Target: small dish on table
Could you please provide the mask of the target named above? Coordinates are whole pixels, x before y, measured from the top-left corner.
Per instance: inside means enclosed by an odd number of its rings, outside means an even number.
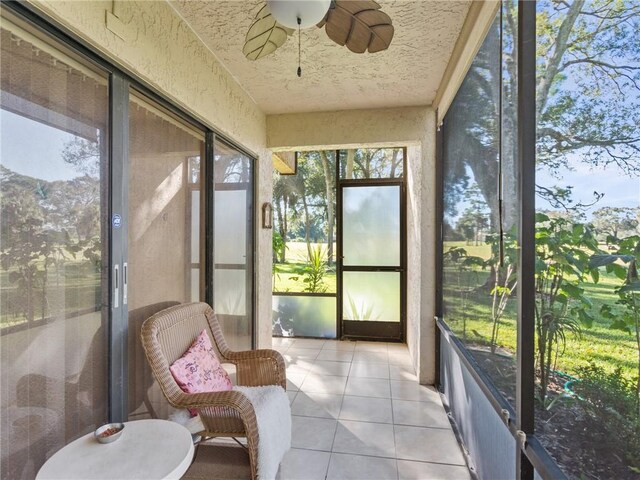
[[[116,441],[122,435],[125,425],[122,423],[109,423],[102,426],[95,430],[94,436],[99,443],[110,443]]]

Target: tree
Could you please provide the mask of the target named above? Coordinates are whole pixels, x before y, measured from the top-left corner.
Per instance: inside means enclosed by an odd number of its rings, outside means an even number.
[[[331,262],[333,257],[333,244],[335,217],[335,153],[331,151],[312,151],[299,154],[299,159],[303,160],[304,180],[310,217],[309,228],[318,234],[313,236],[316,242],[319,236],[327,242],[328,261]]]
[[[307,248],[307,254],[310,259],[313,254],[313,250],[311,244],[312,215],[310,201],[317,190],[317,181],[315,189],[313,179],[317,180],[317,175],[313,176],[314,170],[317,170],[315,162],[305,160],[304,156],[300,155],[298,159],[298,170],[296,175],[299,179],[299,189],[300,193],[299,198],[302,204],[305,240]]]
[[[310,259],[313,255],[312,242],[326,241],[329,261],[333,258],[333,244],[335,217],[335,156],[332,152],[324,151],[299,152],[297,174],[292,176],[276,175],[274,179],[274,209],[276,213],[276,226],[282,238],[286,243],[289,234],[296,233],[300,236],[304,236],[307,247],[307,255]],[[279,250],[282,256],[281,260],[284,261],[284,250]]]
[[[48,308],[48,283],[50,270],[54,267],[58,287],[66,261],[81,252],[84,258],[100,267],[102,251],[100,213],[101,209],[100,158],[99,143],[76,137],[66,143],[61,154],[63,160],[83,174],[76,177],[64,180],[48,181],[22,175],[0,166],[0,179],[3,185],[0,216],[2,220],[1,263],[4,270],[8,271],[9,281],[17,287],[8,298],[9,303],[17,304],[29,322],[35,319],[35,291],[41,290],[40,305],[42,319],[52,312]]]
[[[2,269],[8,272],[9,282],[16,285],[15,295],[8,297],[9,306],[16,314],[19,310],[25,317],[28,322],[34,321],[35,315],[35,291],[39,278],[38,272],[39,252],[42,242],[41,232],[44,224],[43,212],[38,202],[38,195],[48,190],[48,184],[33,178],[18,174],[0,165],[0,180],[3,186],[0,198],[0,232],[1,236],[0,249],[0,260]]]
[[[83,175],[67,181],[61,181],[51,182],[48,195],[42,199],[42,206],[47,212],[49,222],[56,226],[56,229],[65,230],[79,241],[87,241],[100,235],[100,184],[99,180],[88,175]]]
[[[83,174],[96,178],[100,177],[101,154],[100,151],[100,145],[98,141],[91,141],[75,135],[71,140],[66,143],[61,153],[62,159],[67,163],[76,167]]]
[[[247,156],[239,152],[233,151],[233,153],[215,154],[214,171],[214,179],[215,183],[246,183],[250,182],[251,176],[251,172],[250,167],[251,163]],[[200,173],[199,157],[197,163],[193,161],[191,175],[196,175]]]
[[[15,300],[18,305],[13,305],[14,312],[18,308],[25,316],[28,323],[35,319],[35,290],[38,279],[40,249],[43,239],[41,234],[43,223],[42,214],[34,196],[24,191],[17,192],[16,184],[7,183],[1,199],[2,239],[2,250],[0,256],[1,265],[4,270],[9,272],[8,277],[9,281],[17,286]]]
[[[624,175],[640,175],[640,15],[640,3],[630,0],[577,0],[570,2],[558,0],[538,3],[537,24],[537,69],[536,84],[537,132],[537,163],[553,171],[569,166],[569,160],[577,155],[581,161],[594,166],[616,166]],[[455,172],[458,185],[468,181],[470,170],[491,210],[492,231],[501,221],[506,231],[516,224],[517,216],[514,202],[506,202],[502,211],[499,206],[497,186],[502,173],[503,198],[516,198],[515,166],[516,150],[516,91],[517,67],[515,2],[507,1],[503,3],[502,53],[500,49],[500,24],[498,18],[491,29],[449,111],[457,121],[455,128],[446,129],[449,169]],[[538,188],[538,195],[553,199],[554,189]],[[449,201],[456,200],[456,186],[444,195],[454,196]],[[497,134],[501,123],[502,135]]]
[[[403,150],[399,148],[390,149],[388,148],[378,148],[374,149],[354,149],[346,150],[346,155],[343,162],[344,167],[342,173],[342,178],[349,179],[357,178],[361,179],[378,178],[399,178],[403,173],[401,167],[403,163]]]
[[[500,147],[499,143],[500,67],[500,35],[499,24],[496,20],[487,34],[484,45],[479,51],[449,110],[447,117],[455,120],[455,126],[449,128],[445,125],[446,162],[445,195],[446,211],[451,214],[456,210],[455,206],[463,200],[468,183],[475,182],[491,212],[490,219],[491,231],[497,231],[500,220],[498,208],[498,183]]]
[[[274,174],[274,185],[273,189],[274,203],[276,215],[276,226],[282,239],[283,245],[279,252],[279,263],[284,263],[286,260],[286,243],[288,239],[289,226],[291,214],[289,212],[290,208],[295,215],[295,209],[300,193],[300,179],[296,176]]]
[[[477,237],[476,233],[477,223],[475,215],[467,208],[458,221],[456,225],[456,231],[459,232],[466,242],[467,245],[473,245]]]
[[[639,224],[638,218],[639,208],[621,207],[604,207],[594,211],[592,221],[596,230],[605,237],[610,236],[617,240],[620,233],[626,233],[627,235],[633,233]]]
[[[335,176],[335,168],[332,169],[331,162],[327,151],[319,151],[320,155],[325,182],[326,192],[327,229],[327,262],[330,267],[333,263],[333,257],[334,255],[333,246],[335,215],[335,186],[334,182]],[[335,166],[335,157],[332,162]]]
[[[538,55],[543,64],[538,75],[537,88],[538,139],[539,161],[551,167],[566,165],[569,153],[579,152],[583,160],[594,165],[616,165],[626,173],[640,174],[640,165],[637,160],[640,149],[640,96],[640,3],[627,0],[578,0],[571,2],[559,1],[538,12]]]
[[[465,210],[458,222],[457,226],[459,230],[465,237],[468,244],[474,243],[476,246],[482,244],[484,240],[483,236],[489,224],[489,209],[485,201],[477,184],[475,182],[464,192],[464,202],[469,205]]]
[[[491,290],[492,300],[491,314],[492,322],[492,333],[490,343],[491,352],[495,353],[497,348],[501,321],[512,294],[515,290],[517,286],[517,275],[515,275],[518,258],[518,246],[514,227],[512,232],[507,232],[504,239],[500,239],[500,235],[494,234],[489,236],[487,240],[491,247],[491,257],[484,263],[484,267],[489,266],[492,271],[491,279],[493,279],[494,284]]]

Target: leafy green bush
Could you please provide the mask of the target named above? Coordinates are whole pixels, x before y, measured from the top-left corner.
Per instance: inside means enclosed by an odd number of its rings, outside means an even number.
[[[588,311],[593,303],[585,296],[582,284],[590,270],[589,263],[590,255],[599,251],[597,240],[588,226],[560,217],[554,217],[541,213],[536,213],[536,309],[537,361],[540,372],[539,401],[545,405],[550,378],[558,357],[563,354],[568,334],[580,336],[582,327],[591,327],[593,318]]]
[[[621,367],[616,367],[613,372],[609,372],[591,361],[588,366],[577,369],[580,380],[574,384],[574,390],[578,396],[580,404],[593,424],[590,429],[594,435],[600,435],[602,442],[622,451],[632,470],[636,472],[640,471],[640,414],[635,387],[635,382],[623,376]]]
[[[638,273],[638,266],[640,262],[640,236],[635,235],[621,239],[611,236],[607,237],[607,243],[618,249],[615,254],[600,254],[591,256],[589,265],[593,272],[600,267],[606,267],[607,273],[614,273],[619,279],[623,280],[623,284],[613,290],[619,297],[616,304],[624,307],[623,312],[614,312],[610,305],[605,304],[601,307],[600,312],[602,317],[611,321],[611,328],[620,330],[635,334],[637,357],[637,374],[638,382],[636,386],[637,396],[640,403],[640,304],[638,300],[640,293],[640,279]],[[624,263],[628,266],[623,267]]]

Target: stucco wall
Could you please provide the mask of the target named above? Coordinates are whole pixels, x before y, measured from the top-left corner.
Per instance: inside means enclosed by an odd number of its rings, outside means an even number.
[[[422,155],[422,169],[420,173],[420,197],[416,201],[419,207],[421,217],[420,226],[421,241],[420,246],[420,283],[422,294],[420,298],[420,314],[419,325],[415,325],[417,331],[419,350],[423,352],[421,365],[418,372],[421,383],[434,384],[436,374],[435,341],[436,337],[435,310],[435,272],[436,240],[435,234],[437,221],[435,204],[436,198],[436,138],[436,117],[434,109],[430,109],[425,122],[422,141],[423,150]]]
[[[293,150],[302,146],[306,149],[342,147],[356,147],[364,145],[385,145],[393,146],[414,144],[418,145],[423,141],[423,126],[430,111],[430,107],[407,107],[401,108],[357,110],[271,115],[267,116],[267,147],[276,150]]]
[[[265,116],[253,101],[166,1],[119,1],[29,0],[33,6],[77,34],[115,63],[139,76],[206,123],[210,124],[256,153],[264,148],[265,128]],[[105,18],[106,12],[115,12],[124,26],[127,40],[121,39],[106,27]]]
[[[259,157],[257,168],[258,190],[257,206],[271,200],[271,155],[266,149],[266,118],[259,108],[171,7],[168,3],[157,1],[93,1],[29,0],[34,8],[80,37],[107,58],[125,70],[135,74],[172,101],[182,107],[204,123],[226,135]],[[257,252],[258,292],[258,347],[271,346],[270,324],[271,300],[271,231],[258,229]],[[123,25],[124,40],[106,28],[106,11],[116,14]],[[256,208],[255,224],[260,225],[260,208]]]
[[[410,107],[404,108],[342,111],[298,114],[271,115],[267,117],[267,147],[276,150],[283,150],[375,146],[406,146],[408,159],[407,186],[407,249],[408,259],[407,282],[407,343],[421,383],[432,384],[435,378],[434,278],[433,271],[435,208],[435,112],[429,107]]]

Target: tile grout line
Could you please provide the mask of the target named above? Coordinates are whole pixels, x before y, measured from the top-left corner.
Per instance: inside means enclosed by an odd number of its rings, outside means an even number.
[[[334,453],[333,450],[338,429],[340,422],[339,418],[341,413],[345,395],[344,390],[341,398],[340,407],[338,411],[338,417],[336,420],[336,425],[331,446],[331,450],[328,464],[327,465],[327,470],[325,474],[325,480],[327,479],[333,456]],[[347,382],[345,382],[345,392],[346,390],[346,386],[349,377],[347,375]],[[351,363],[350,361],[349,372],[351,369]]]
[[[398,455],[396,441],[395,429],[396,423],[395,419],[394,404],[393,394],[391,390],[391,381],[389,382],[390,388],[391,402],[392,424],[394,440],[394,453],[396,469],[396,480],[400,480],[400,476],[398,460]],[[389,365],[389,376],[391,370]]]

